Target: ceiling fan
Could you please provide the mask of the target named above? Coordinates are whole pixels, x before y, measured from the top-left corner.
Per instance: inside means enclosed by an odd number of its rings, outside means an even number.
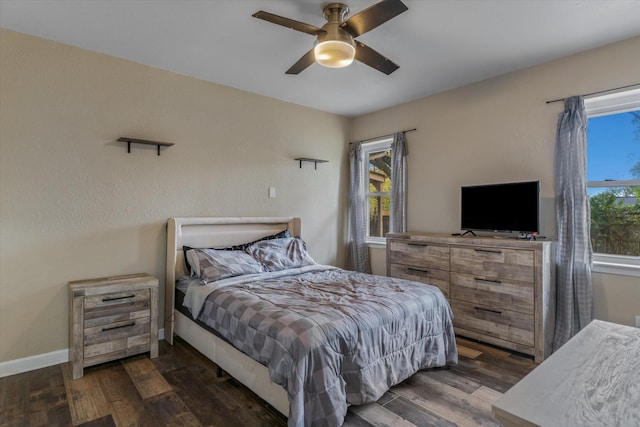
[[[314,47],[298,60],[292,67],[287,70],[286,74],[298,74],[315,62],[330,68],[339,68],[347,66],[355,59],[379,71],[389,75],[400,67],[376,51],[357,40],[355,38],[377,27],[408,9],[400,0],[383,0],[346,19],[349,12],[348,6],[342,3],[329,3],[323,9],[324,18],[328,21],[321,28],[263,11],[259,11],[251,16],[298,31],[312,35],[317,37]]]

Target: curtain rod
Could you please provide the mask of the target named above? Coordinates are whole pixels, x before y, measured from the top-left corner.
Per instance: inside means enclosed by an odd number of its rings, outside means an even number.
[[[638,86],[640,86],[640,83],[637,83],[629,85],[598,91],[581,95],[583,96],[589,96],[618,90]],[[563,101],[566,99],[564,98],[560,98],[554,100],[546,101],[547,104],[552,103]]]
[[[358,142],[362,142],[362,143],[373,140],[380,139],[392,136],[396,133],[401,132],[405,133],[415,131],[418,129],[416,128],[411,128],[413,129],[409,129],[400,131],[390,134],[374,137],[362,140],[356,141]],[[351,145],[354,142],[350,142]]]

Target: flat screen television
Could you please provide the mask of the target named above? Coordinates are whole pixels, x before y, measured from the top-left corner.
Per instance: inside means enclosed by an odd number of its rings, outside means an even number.
[[[461,230],[472,231],[483,231],[533,233],[539,233],[539,181],[504,183],[485,185],[463,186],[461,190]]]

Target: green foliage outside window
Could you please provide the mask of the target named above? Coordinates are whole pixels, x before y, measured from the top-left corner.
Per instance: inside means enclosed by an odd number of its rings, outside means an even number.
[[[370,197],[370,213],[378,213],[378,197]],[[385,192],[390,193],[391,189],[391,180],[387,176],[382,184],[380,192]],[[382,197],[382,212],[389,212],[390,208],[390,197]],[[378,191],[373,184],[369,183],[369,192],[376,192]]]
[[[590,197],[591,217],[591,237],[593,249],[595,253],[631,256],[640,256],[640,206],[637,202],[640,198],[640,187],[627,187],[622,190],[611,189]]]

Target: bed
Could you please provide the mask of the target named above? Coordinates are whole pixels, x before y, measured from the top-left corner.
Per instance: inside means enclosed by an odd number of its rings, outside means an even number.
[[[375,401],[389,388],[421,369],[457,363],[457,352],[453,330],[451,309],[438,288],[419,283],[352,272],[318,264],[309,256],[301,238],[301,220],[294,217],[233,217],[229,218],[170,218],[167,225],[167,259],[165,311],[165,339],[172,344],[174,334],[182,338],[251,390],[288,417],[288,426],[319,425],[342,425],[348,404],[359,404]],[[217,274],[228,271],[216,263],[218,257],[229,262],[230,272],[242,261],[241,274]],[[255,261],[261,270],[253,271]]]

